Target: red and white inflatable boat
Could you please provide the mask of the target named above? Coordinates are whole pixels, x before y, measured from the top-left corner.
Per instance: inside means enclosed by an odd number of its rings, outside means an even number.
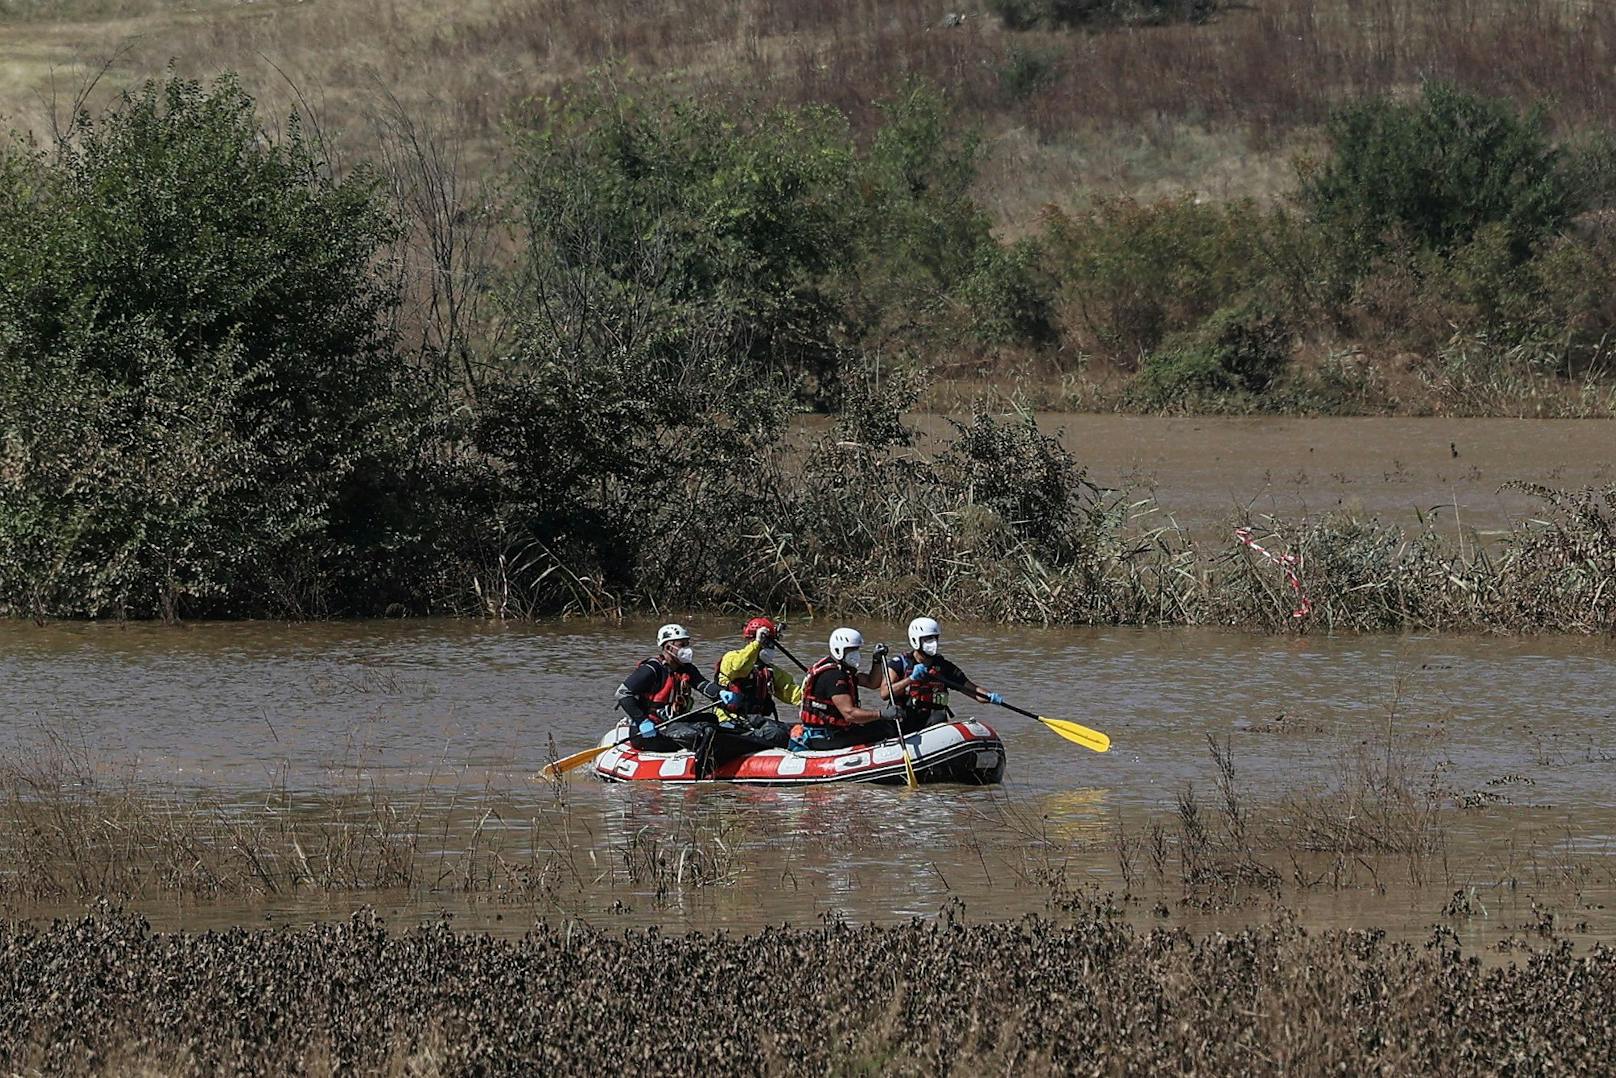
[[[724,763],[706,781],[753,785],[788,786],[843,782],[867,782],[903,785],[906,781],[903,748],[896,738],[872,744],[833,750],[794,752],[781,749],[762,750]],[[1002,781],[1006,762],[1004,745],[991,726],[973,719],[944,722],[904,736],[918,783],[996,784]],[[603,736],[601,743],[612,746],[592,763],[596,777],[613,782],[648,781],[671,783],[695,783],[695,758],[689,750],[667,753],[640,751],[626,742],[627,726],[621,724]]]

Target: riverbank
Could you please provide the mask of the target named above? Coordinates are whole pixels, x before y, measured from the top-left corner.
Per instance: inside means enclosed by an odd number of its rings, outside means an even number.
[[[1515,473],[1547,528],[1521,523],[1496,561],[1478,562],[1462,529],[1396,526],[1368,517],[1238,519],[1260,545],[1322,572],[1305,601],[1249,569],[1250,547],[1191,543],[1139,490],[1098,484],[1004,395],[960,409],[958,434],[920,457],[903,417],[961,380],[1034,378],[1033,404],[1171,414],[1414,412],[1609,416],[1616,265],[1616,137],[1601,126],[1608,67],[1577,50],[1616,39],[1616,21],[1559,4],[1393,4],[1370,20],[1299,0],[1268,10],[1155,4],[1164,27],[1050,9],[931,26],[936,14],[834,4],[783,37],[796,44],[885,40],[892,53],[846,53],[844,76],[771,98],[774,76],[821,70],[758,55],[733,57],[756,77],[689,81],[692,53],[549,82],[496,118],[498,164],[473,169],[462,123],[390,96],[368,112],[372,152],[344,160],[306,96],[284,124],[230,71],[172,69],[0,148],[0,282],[12,302],[0,386],[0,612],[21,618],[206,619],[452,614],[514,618],[686,607],[889,615],[906,608],[1019,622],[1600,632],[1611,625],[1605,484],[1580,487]],[[1081,199],[1010,226],[984,208],[995,143],[974,119],[1011,122],[1041,99],[1031,46],[1046,47],[1051,89],[1107,49],[1115,59],[1200,42],[1215,69],[1246,62],[1254,28],[1265,53],[1296,39],[1326,57],[1374,55],[1389,40],[1422,54],[1400,81],[1339,80],[1284,125],[1316,150],[1283,195]],[[1490,78],[1409,84],[1452,51],[1451,8],[1501,42],[1524,20],[1538,33],[1542,80],[1584,96],[1553,102],[1558,126],[1529,102],[1488,96]],[[241,28],[243,20],[292,31],[284,47],[369,25],[347,4],[186,13],[131,0],[128,15]],[[729,5],[567,13],[568,34],[693,32],[698,55],[735,21]],[[831,436],[804,446],[786,437],[805,414],[836,416]],[[1272,88],[1237,79],[1225,114],[1231,124]],[[506,43],[477,11],[458,30],[483,47]],[[853,101],[834,90],[869,63],[873,80]],[[1135,139],[1145,116],[1114,116],[1111,136]],[[446,29],[399,37],[435,55]]]
[[[284,548],[241,562],[246,548],[187,549],[208,583],[153,580],[178,549],[144,539],[145,551],[111,563],[72,561],[68,555],[132,525],[109,506],[105,536],[67,531],[15,547],[18,559],[0,562],[0,613],[15,618],[192,618],[452,615],[505,621],[584,615],[620,620],[650,610],[771,612],[824,618],[905,620],[919,610],[945,619],[1052,625],[1227,626],[1265,632],[1410,631],[1601,634],[1616,629],[1616,592],[1602,583],[1616,573],[1616,485],[1605,449],[1614,428],[1608,421],[1162,418],[977,413],[965,420],[898,410],[913,399],[895,390],[838,419],[776,429],[758,446],[697,441],[675,449],[683,469],[675,480],[616,453],[634,478],[610,484],[592,471],[593,450],[564,440],[536,478],[498,478],[545,520],[550,540],[509,520],[490,531],[465,515],[464,488],[444,484],[409,510],[441,530],[392,546],[380,562],[318,559]],[[393,558],[401,570],[384,581],[374,575]]]
[[[137,918],[106,911],[44,927],[0,925],[0,949],[11,971],[0,983],[0,1058],[9,1069],[77,1073],[330,1073],[351,1068],[373,1073],[431,1075],[467,1072],[726,1074],[880,1071],[886,1073],[1334,1072],[1490,1073],[1507,1064],[1574,1073],[1600,1070],[1616,1052],[1616,1028],[1606,1004],[1616,990],[1616,952],[1602,944],[1582,953],[1545,933],[1537,945],[1501,966],[1466,957],[1440,928],[1422,945],[1386,942],[1377,932],[1310,932],[1283,920],[1232,935],[1133,930],[1093,907],[1059,920],[778,929],[754,935],[671,935],[541,926],[516,942],[454,932],[446,923],[398,934],[372,916],[296,931],[235,931],[197,935],[155,933]]]

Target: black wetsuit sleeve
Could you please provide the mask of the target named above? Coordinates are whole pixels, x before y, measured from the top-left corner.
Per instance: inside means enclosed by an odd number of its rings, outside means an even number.
[[[944,681],[960,686],[969,686],[973,684],[965,673],[956,665],[948,660],[944,659],[938,662],[935,668]]]
[[[700,669],[693,664],[685,664],[680,668],[680,672],[688,676],[695,691],[700,693],[710,701],[717,701],[722,688],[716,680],[708,678]]]
[[[648,716],[640,702],[640,698],[654,692],[660,680],[660,673],[650,664],[641,664],[618,687],[616,695],[616,706],[625,712],[635,726]]]

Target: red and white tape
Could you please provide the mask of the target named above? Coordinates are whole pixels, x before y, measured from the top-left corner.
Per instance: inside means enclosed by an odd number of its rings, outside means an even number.
[[[1292,618],[1302,618],[1310,614],[1312,608],[1311,603],[1304,591],[1299,575],[1302,563],[1300,557],[1289,554],[1276,554],[1267,550],[1256,542],[1253,537],[1253,529],[1246,527],[1241,527],[1234,530],[1235,536],[1244,544],[1283,570],[1290,585],[1296,593],[1300,605],[1292,614]]]

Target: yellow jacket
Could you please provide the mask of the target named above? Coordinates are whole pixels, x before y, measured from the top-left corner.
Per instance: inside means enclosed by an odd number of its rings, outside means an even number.
[[[727,687],[751,675],[757,662],[762,647],[755,639],[739,649],[726,652],[719,661],[718,680],[721,686]],[[774,698],[789,704],[800,705],[803,696],[802,687],[794,676],[777,666],[772,669]]]

